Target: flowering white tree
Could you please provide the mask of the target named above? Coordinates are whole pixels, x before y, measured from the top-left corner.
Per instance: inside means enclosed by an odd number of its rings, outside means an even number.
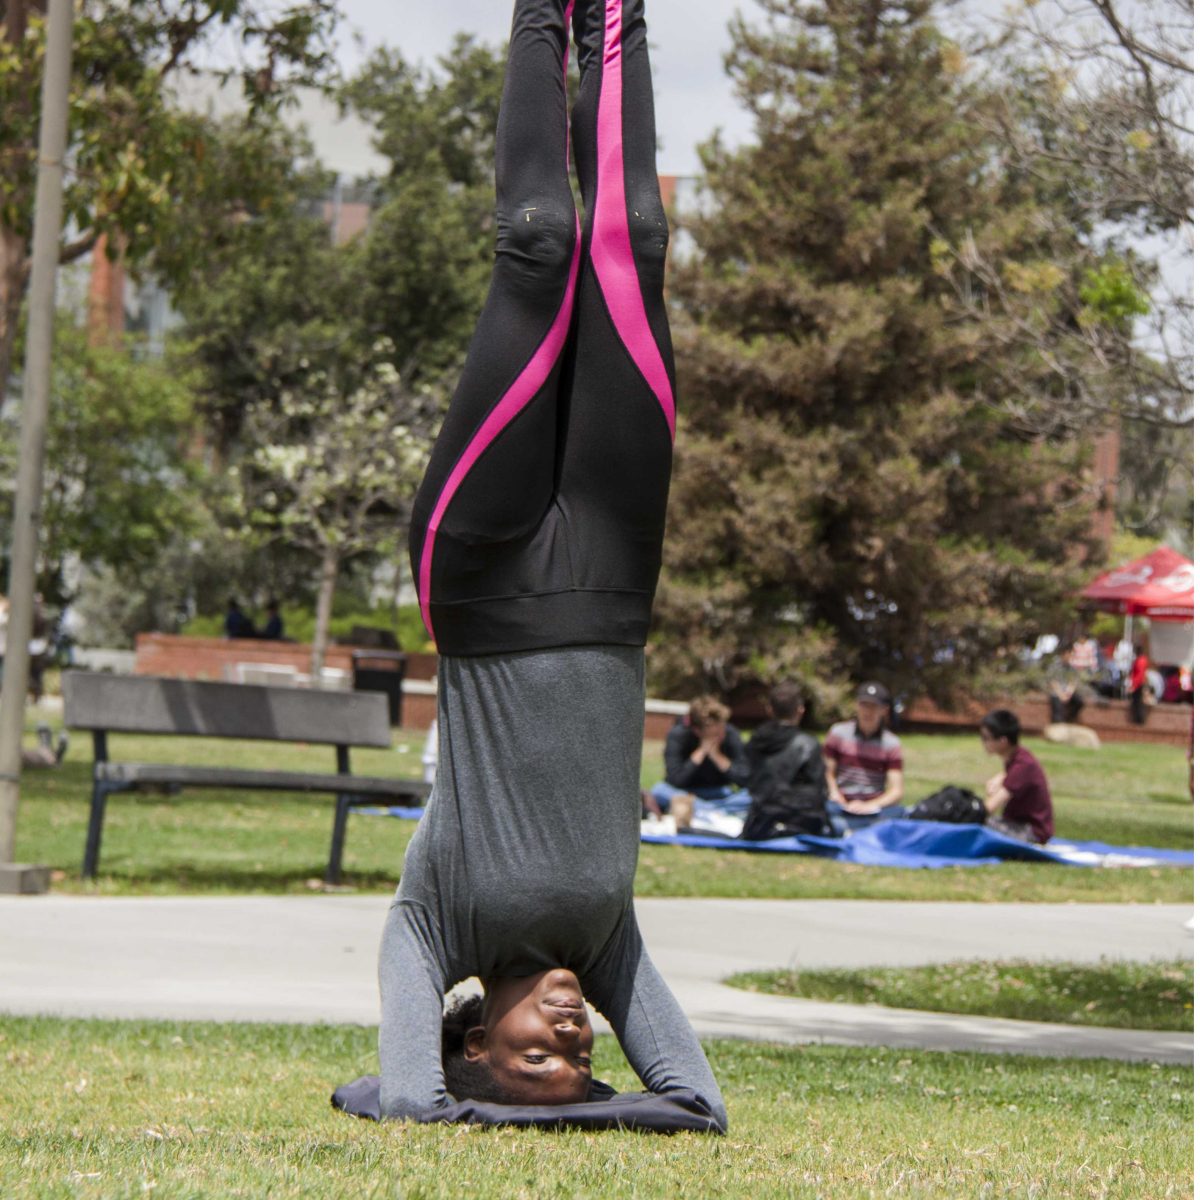
[[[249,418],[246,443],[253,448],[234,468],[244,527],[260,535],[312,553],[319,562],[318,601],[312,651],[312,674],[320,675],[327,649],[333,601],[340,566],[348,557],[382,549],[407,526],[413,493],[419,481],[440,407],[437,389],[425,385],[415,388],[387,361],[379,361],[347,387],[331,371],[313,370],[303,387],[284,389],[275,405],[259,407]]]

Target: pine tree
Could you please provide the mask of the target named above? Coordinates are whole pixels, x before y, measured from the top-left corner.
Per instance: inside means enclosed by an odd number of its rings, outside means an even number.
[[[735,21],[729,65],[741,98],[755,115],[756,138],[738,151],[714,141],[704,149],[703,212],[690,226],[696,251],[673,277],[682,418],[652,667],[660,687],[718,686],[800,672],[826,695],[863,676],[943,697],[986,683],[1015,664],[1019,648],[1068,611],[1096,498],[1087,444],[1026,423],[1010,401],[1020,389],[1070,402],[1070,371],[1034,352],[996,354],[985,326],[954,320],[959,261],[976,244],[1004,266],[1007,292],[1020,296],[1025,321],[1084,310],[1080,292],[1098,263],[1070,206],[1070,189],[1015,174],[972,117],[980,101],[961,51],[937,31],[929,0],[758,0],[770,18],[765,28]]]

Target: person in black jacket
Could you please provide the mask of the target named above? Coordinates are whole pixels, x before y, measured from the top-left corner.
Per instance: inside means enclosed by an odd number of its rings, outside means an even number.
[[[664,750],[666,779],[652,787],[651,795],[662,813],[669,812],[675,817],[678,829],[689,827],[695,799],[717,800],[725,798],[744,788],[750,777],[750,766],[741,737],[728,723],[730,710],[714,696],[704,695],[691,702],[686,720],[673,727],[668,734]]]
[[[262,640],[284,640],[284,624],[280,609],[280,605],[277,599],[271,598],[268,602],[266,607],[267,619],[263,628],[258,635]]]
[[[741,838],[754,841],[803,833],[819,836],[835,836],[826,811],[828,794],[821,748],[816,739],[799,729],[805,710],[803,691],[796,682],[786,681],[775,686],[767,696],[772,718],[755,730],[746,747],[751,773],[748,789],[753,797]]]
[[[223,626],[225,637],[232,639],[246,639],[255,637],[255,628],[251,619],[244,611],[236,598],[229,598]]]

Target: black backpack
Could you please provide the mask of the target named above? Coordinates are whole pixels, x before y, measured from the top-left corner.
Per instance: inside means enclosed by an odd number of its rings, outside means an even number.
[[[956,824],[983,824],[987,818],[987,811],[983,801],[978,795],[966,789],[954,786],[946,786],[919,802],[908,814],[908,819]]]

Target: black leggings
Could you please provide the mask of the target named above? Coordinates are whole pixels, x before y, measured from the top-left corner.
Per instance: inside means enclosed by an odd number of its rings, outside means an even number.
[[[426,625],[444,655],[477,655],[579,644],[644,645],[660,564],[674,429],[674,364],[663,293],[667,230],[656,174],[654,118],[642,0],[517,0],[496,139],[497,239],[491,286],[458,385],[415,502],[410,537],[411,562]],[[566,67],[572,17],[580,64],[580,90],[570,123],[585,214],[580,226],[568,178]]]

